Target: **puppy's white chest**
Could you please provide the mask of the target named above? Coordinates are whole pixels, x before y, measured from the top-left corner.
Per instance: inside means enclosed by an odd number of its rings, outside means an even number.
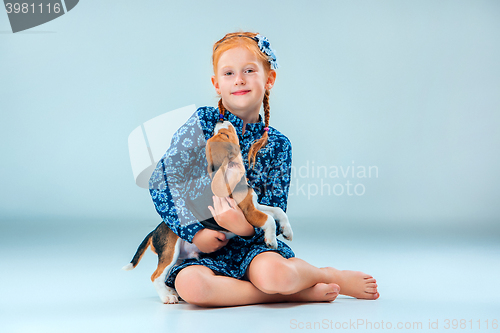
[[[183,240],[181,240],[180,249],[178,260],[179,259],[198,258],[200,251],[195,244],[190,243]]]

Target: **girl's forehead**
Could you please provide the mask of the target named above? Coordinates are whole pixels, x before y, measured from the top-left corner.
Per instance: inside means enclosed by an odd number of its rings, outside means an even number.
[[[236,47],[225,51],[221,55],[218,61],[217,68],[221,68],[225,66],[239,65],[249,63],[253,63],[259,66],[263,66],[257,56],[251,51],[244,47]]]

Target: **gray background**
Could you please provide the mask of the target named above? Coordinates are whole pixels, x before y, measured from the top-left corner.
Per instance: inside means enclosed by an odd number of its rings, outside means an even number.
[[[299,224],[306,219],[320,223],[350,222],[402,225],[458,225],[493,226],[499,218],[499,147],[500,103],[500,3],[496,1],[330,1],[254,2],[249,6],[219,1],[203,2],[109,2],[83,1],[74,12],[26,32],[11,34],[6,13],[0,21],[0,59],[1,161],[0,217],[3,224],[14,218],[45,219],[61,218],[70,223],[78,218],[110,219],[158,219],[148,193],[133,183],[126,138],[135,127],[160,114],[190,104],[215,106],[216,96],[210,81],[212,44],[227,32],[241,29],[260,32],[268,37],[278,54],[281,66],[271,97],[271,123],[292,139],[295,170],[303,166],[378,166],[378,178],[317,178],[295,177],[288,212]],[[311,194],[322,182],[331,184],[362,183],[365,187],[364,195]]]

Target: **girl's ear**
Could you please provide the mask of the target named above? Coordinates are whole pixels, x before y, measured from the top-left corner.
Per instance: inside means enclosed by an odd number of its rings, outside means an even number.
[[[265,90],[270,90],[273,86],[275,82],[276,78],[276,71],[272,69],[271,69],[268,74],[268,76],[265,88],[267,89]]]
[[[218,82],[215,75],[214,74],[211,78],[212,83],[215,89],[217,94],[220,95],[220,90]]]

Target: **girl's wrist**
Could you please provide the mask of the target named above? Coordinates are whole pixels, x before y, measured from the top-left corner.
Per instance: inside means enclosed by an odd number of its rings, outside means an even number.
[[[241,219],[237,220],[236,219],[226,225],[225,224],[225,228],[237,235],[240,236],[246,237],[253,236],[255,233],[254,227],[247,221],[243,214],[241,214]]]
[[[240,233],[236,233],[240,236],[245,237],[252,237],[255,233],[254,227],[250,224],[247,221],[247,225]]]

